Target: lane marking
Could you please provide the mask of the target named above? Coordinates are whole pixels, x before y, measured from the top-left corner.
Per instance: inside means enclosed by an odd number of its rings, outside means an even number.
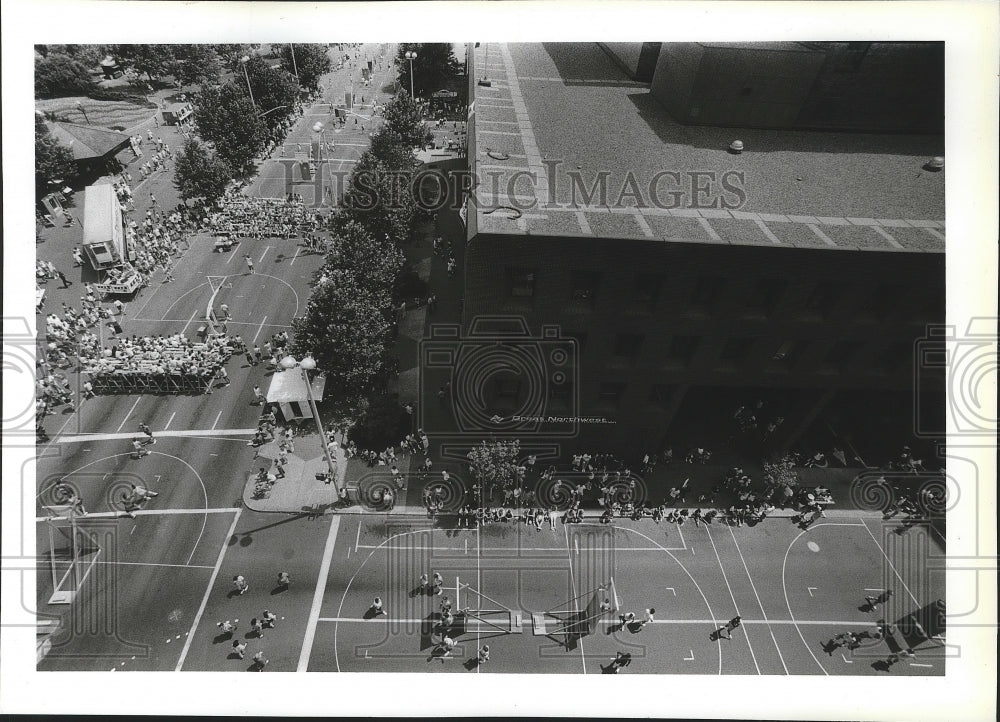
[[[252,339],[252,343],[255,343],[257,339],[263,328],[265,322],[267,318],[266,314],[260,323],[257,331]]]
[[[809,620],[741,619],[741,625],[802,625],[806,626],[855,627],[871,627],[876,628],[880,626],[877,622],[860,620],[841,621],[833,620]],[[707,619],[655,619],[647,624],[661,625],[698,625],[711,626],[717,624],[719,620]],[[381,622],[379,618],[367,619],[357,616],[355,617],[318,617],[317,622],[338,623],[354,622],[358,623]],[[427,618],[392,618],[396,622],[416,624],[426,623]],[[596,623],[616,628],[620,623],[615,620],[596,620]],[[532,621],[526,616],[522,621],[522,626],[530,626]],[[493,628],[488,623],[484,623],[488,627]],[[451,590],[451,586],[443,588]]]
[[[809,223],[806,224],[809,229],[827,245],[832,247],[836,247],[837,245],[834,241],[827,236],[816,224]]]
[[[233,513],[238,510],[232,506],[227,508],[197,509],[173,509],[151,510],[138,510],[133,513],[137,516],[163,516],[197,514],[212,514]],[[113,512],[91,512],[83,516],[76,516],[77,520],[95,518],[104,518],[125,517],[123,512],[111,511]],[[69,520],[69,516],[44,516],[35,518],[36,522]]]
[[[178,564],[135,562],[106,561],[95,561],[91,564],[106,565],[125,566],[163,567],[172,568],[209,569],[213,569],[212,566],[204,565]],[[47,565],[51,563],[56,564],[72,564],[72,560],[51,560],[46,557],[45,559],[38,559],[39,563],[43,562]]]
[[[878,540],[867,525],[868,524],[864,524],[865,528],[889,565],[895,575],[914,603],[919,608],[921,604],[910,590],[901,576],[898,572]]]
[[[671,587],[665,587],[665,589],[671,591],[674,596],[678,596],[676,594],[675,588]]]
[[[713,538],[707,526],[706,527],[706,532],[714,551],[718,561],[721,572],[722,571],[726,585],[731,597],[736,615],[741,617],[739,608],[737,604],[725,570]],[[743,636],[746,640],[757,672],[759,676],[761,673],[753,648],[750,642],[749,635],[745,633]]]
[[[223,412],[223,410],[220,410],[215,420],[212,425],[211,430],[215,430]]]
[[[767,616],[758,593],[747,564],[741,550],[731,525],[729,529],[740,558],[742,562],[752,589],[765,620],[767,620]],[[790,674],[773,633],[769,626],[770,637],[771,636],[783,668],[786,675]]]
[[[316,630],[332,559],[336,539],[340,523],[341,516],[332,516],[330,528],[326,542],[307,623],[303,643],[299,657],[296,672],[307,672],[310,657],[315,637]]]
[[[185,335],[188,327],[191,324],[198,312],[196,308],[192,313],[191,317],[186,323],[181,331],[181,335]]]
[[[569,549],[568,526],[564,525],[564,534],[566,542],[566,555],[570,573],[573,593],[575,598],[577,598],[578,593],[572,559]],[[587,674],[586,665],[586,659],[583,646],[582,637],[576,640],[580,648],[582,668],[585,675]]]
[[[910,666],[915,667],[919,667],[932,668],[933,666],[932,664],[916,663],[910,663]]]
[[[236,245],[233,250],[228,260],[227,259],[227,264],[231,262],[239,250],[241,245],[242,241],[241,241],[236,244]]]
[[[842,652],[841,654],[842,658],[844,661],[844,662],[849,664],[853,663],[853,660],[848,660],[844,654]]]
[[[210,595],[214,586],[226,552],[229,547],[229,543],[233,536],[243,508],[239,507],[236,511],[228,532],[222,542],[219,554],[208,583],[200,605],[188,634],[179,659],[174,671],[180,672],[182,668],[201,618],[204,613]]]
[[[176,414],[176,411],[171,414],[163,430],[164,431],[168,430]]]
[[[260,258],[257,263],[262,263],[264,258],[269,250],[272,248],[269,244],[264,250],[260,257]]]
[[[116,430],[116,432],[120,432],[138,404],[142,397],[139,396],[124,418],[123,420]],[[130,438],[134,435],[130,434],[124,435]]]
[[[695,659],[693,651],[689,649],[689,652],[690,656],[684,658],[684,661],[692,661]]]
[[[258,429],[234,429],[182,430],[170,432],[162,432],[156,435],[159,438],[200,437],[216,437],[228,434],[237,436],[244,435],[254,435]],[[93,441],[123,440],[133,438],[136,434],[115,432],[116,433],[101,433],[87,434],[59,437],[55,440],[61,443],[85,443]]]
[[[813,592],[814,591],[818,589],[815,587],[807,587],[807,589],[809,592],[810,597],[814,597]]]
[[[289,266],[294,265],[294,263],[298,256],[301,250],[301,246],[297,246],[296,249],[295,253],[289,264]]]
[[[781,243],[780,239],[776,236],[762,220],[756,219],[754,222],[765,236],[774,244],[780,245]]]
[[[361,528],[363,524],[359,518],[357,531],[356,535],[355,550],[356,554],[360,548],[361,548],[359,544]],[[370,548],[378,548],[376,545]],[[369,548],[367,546],[364,548]]]

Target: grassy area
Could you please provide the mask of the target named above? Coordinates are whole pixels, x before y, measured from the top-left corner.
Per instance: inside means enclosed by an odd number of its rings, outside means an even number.
[[[105,101],[94,100],[86,97],[77,96],[42,100],[36,100],[36,109],[45,113],[54,113],[57,119],[75,123],[85,124],[89,123],[95,126],[129,128],[149,118],[156,105],[149,102],[146,106],[123,100]],[[82,103],[83,111],[79,108],[78,103]]]

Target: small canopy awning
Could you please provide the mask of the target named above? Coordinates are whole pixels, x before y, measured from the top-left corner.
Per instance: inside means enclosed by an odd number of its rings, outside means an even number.
[[[301,369],[294,368],[290,370],[277,371],[272,375],[270,386],[265,396],[268,403],[290,403],[295,402],[304,403],[308,402],[308,394]],[[311,387],[314,400],[318,402],[322,400],[325,387],[325,375],[319,374],[311,379]]]

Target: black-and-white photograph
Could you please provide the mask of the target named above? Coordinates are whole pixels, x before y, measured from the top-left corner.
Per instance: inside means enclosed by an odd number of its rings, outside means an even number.
[[[5,515],[24,516],[16,550],[5,541],[5,609],[35,648],[17,669],[46,686],[83,672],[179,672],[155,695],[176,696],[200,671],[267,697],[294,683],[381,688],[400,674],[450,674],[448,692],[486,683],[516,699],[515,674],[613,697],[637,690],[584,675],[662,675],[672,695],[696,689],[685,714],[883,718],[891,704],[759,710],[714,697],[719,684],[768,691],[840,680],[838,690],[947,689],[958,663],[986,665],[964,642],[977,632],[996,642],[995,594],[995,530],[975,521],[995,503],[996,317],[996,173],[977,181],[945,162],[959,138],[954,29],[903,34],[866,25],[855,37],[834,29],[775,33],[687,24],[683,35],[629,7],[632,40],[592,26],[580,38],[480,39],[476,21],[447,26],[454,3],[429,3],[438,19],[382,32],[377,7],[353,24],[310,28],[310,6],[291,7],[287,18],[218,7],[239,29],[176,26],[199,9],[166,2],[164,30],[47,33],[23,17],[16,80],[5,59],[4,152],[21,145],[18,173],[4,160],[5,188],[22,184],[32,162],[34,186],[4,197],[5,265],[20,277],[19,306],[4,313],[4,446],[25,453],[29,467],[4,468]],[[988,101],[969,115],[986,132],[970,156],[996,169],[995,55],[985,56]],[[957,708],[908,696],[895,715],[991,718],[992,693]],[[408,689],[414,714],[437,680],[425,676]],[[655,694],[637,708],[660,717],[677,713]],[[239,678],[243,672],[286,673],[276,687]],[[498,713],[494,707],[443,706],[435,715]],[[34,152],[29,151],[27,96],[33,92]],[[553,710],[524,699],[511,715]],[[86,14],[88,2],[45,4]],[[317,11],[328,24],[342,11],[330,4]],[[498,3],[516,26],[519,3]],[[977,19],[983,6],[958,2]],[[254,712],[233,699],[229,713]]]

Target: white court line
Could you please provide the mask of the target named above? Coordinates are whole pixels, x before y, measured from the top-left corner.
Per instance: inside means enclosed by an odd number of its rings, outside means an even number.
[[[211,430],[215,430],[223,412],[221,409],[212,425]]]
[[[323,555],[308,619],[302,648],[301,648],[296,671],[301,672],[307,671],[310,656],[314,641],[319,614],[322,603],[341,517],[333,515]]]
[[[238,435],[253,435],[257,432],[256,428],[240,429],[196,430],[185,430],[169,432],[164,431],[157,434],[158,438],[205,437],[220,437],[227,434]],[[129,432],[117,433],[91,434],[84,434],[61,437],[55,439],[60,443],[84,443],[102,441],[131,439],[136,435]],[[218,440],[228,440],[223,438]]]
[[[254,336],[251,343],[255,343],[259,335],[263,328],[265,322],[267,318],[266,314],[260,323],[257,331]]]
[[[187,636],[180,656],[174,671],[180,672],[194,638],[198,625],[207,605],[208,600],[213,588],[226,552],[242,512],[242,506],[236,510],[230,527],[222,542],[220,551],[197,613]]]
[[[790,625],[813,626],[846,627],[879,627],[878,622],[861,620],[807,620],[741,619],[741,625]],[[717,624],[717,620],[707,619],[655,619],[648,624],[659,625],[702,625],[713,627]],[[316,622],[335,623],[375,623],[384,624],[385,620],[380,618],[367,619],[359,617],[318,617]],[[412,618],[396,619],[390,616],[391,621],[404,623],[421,624],[428,622],[426,618]],[[619,622],[613,619],[602,619],[595,622],[606,626],[617,627]],[[522,618],[522,626],[530,626],[532,622],[529,615]],[[450,590],[450,587],[443,587]]]
[[[96,561],[91,564],[98,564],[118,566],[132,566],[155,567],[181,568],[202,569],[212,569],[212,566],[204,565],[175,564],[137,562],[103,561]],[[43,562],[47,565],[51,563],[60,564],[69,564],[74,563],[70,560],[52,560],[39,558],[39,563]]]
[[[296,251],[291,260],[289,264],[289,266],[294,265],[294,263],[298,256],[301,250],[301,246],[297,246]]]
[[[151,510],[138,510],[133,513],[137,516],[161,516],[196,514],[209,514],[232,513],[238,511],[234,506],[229,508],[195,509],[173,509]],[[95,512],[89,513],[84,516],[76,516],[77,520],[95,518],[108,518],[125,516],[123,512]],[[62,516],[44,516],[42,517],[36,517],[36,522],[55,521],[66,520],[70,517]]]
[[[764,611],[762,602],[757,591],[747,564],[738,543],[734,532],[731,526],[729,526],[730,531],[737,549],[740,558],[746,571],[748,579],[766,623],[767,617],[766,612]],[[786,675],[789,674],[788,670],[773,633],[769,626],[769,631]]]
[[[227,264],[231,262],[239,250],[242,242],[241,241],[236,244],[236,245],[233,250],[228,260],[227,259]]]
[[[374,549],[379,548],[393,550],[425,549],[434,552],[446,552],[457,553],[464,552],[463,547],[433,546],[428,547],[421,545],[381,545],[359,544],[356,549]],[[615,547],[616,552],[684,551],[684,549],[657,547]],[[562,549],[555,547],[519,547],[515,550],[522,551],[550,551],[556,554],[562,554]],[[511,551],[512,547],[487,547],[483,550],[489,552]]]
[[[571,577],[571,581],[574,598],[578,598],[578,592],[575,580],[575,573],[573,567],[572,557],[570,550],[568,535],[568,526],[564,524],[564,534],[566,542],[566,555]],[[577,641],[579,645],[581,654],[581,662],[584,674],[587,674],[586,665],[586,659],[581,636]]]
[[[195,309],[192,313],[190,318],[185,325],[180,333],[183,335],[185,334],[188,327],[194,319],[199,310]]]
[[[880,543],[871,530],[866,524],[862,524],[865,528],[886,560],[895,575],[914,603],[919,607],[922,605],[920,603],[907,586],[893,564]]]
[[[727,587],[729,591],[734,607],[737,616],[740,616],[740,611],[737,604],[720,556],[711,534],[706,525],[706,532],[715,553]],[[756,657],[749,639],[749,634],[742,635],[746,639],[758,676],[761,672]]]
[[[260,257],[258,263],[262,263],[264,258],[269,250],[272,248],[269,244],[264,250]]]
[[[176,412],[173,412],[167,422],[163,430],[164,431],[168,430],[170,425],[176,414]]]
[[[116,432],[120,432],[136,407],[141,399],[141,396],[136,399],[136,401],[130,409],[117,429]],[[126,434],[126,436],[131,437],[131,434]]]

